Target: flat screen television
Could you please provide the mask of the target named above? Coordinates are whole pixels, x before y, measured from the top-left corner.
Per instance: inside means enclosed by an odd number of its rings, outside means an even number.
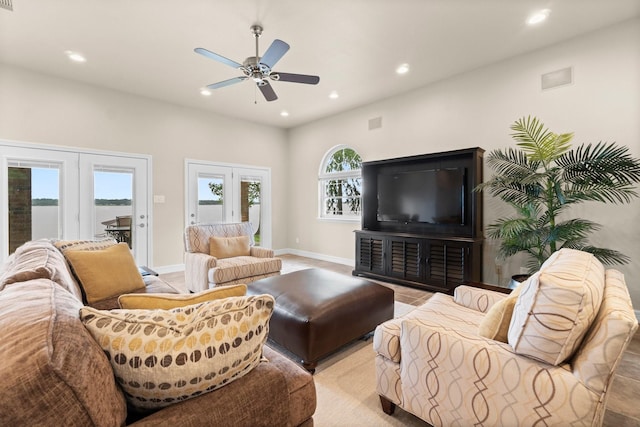
[[[465,168],[444,168],[440,169],[408,170],[400,171],[380,170],[377,176],[377,218],[378,222],[409,224],[413,223],[422,224],[430,224],[465,225]]]

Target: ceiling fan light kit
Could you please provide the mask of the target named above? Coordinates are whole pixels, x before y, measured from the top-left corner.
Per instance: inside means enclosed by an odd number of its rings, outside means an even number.
[[[309,84],[315,85],[321,79],[317,76],[279,72],[273,71],[273,67],[284,55],[290,48],[289,44],[279,39],[275,39],[261,58],[259,55],[259,37],[262,35],[263,27],[257,24],[249,27],[255,39],[255,56],[247,57],[242,64],[227,58],[203,48],[196,48],[193,50],[197,53],[242,71],[243,75],[208,85],[207,88],[212,89],[216,89],[234,84],[251,78],[256,84],[267,101],[274,101],[278,98],[269,81],[278,81]]]

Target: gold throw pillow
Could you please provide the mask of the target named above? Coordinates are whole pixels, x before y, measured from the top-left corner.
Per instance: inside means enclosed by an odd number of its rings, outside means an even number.
[[[64,254],[68,261],[86,294],[87,302],[90,304],[125,293],[144,288],[145,284],[140,274],[127,243],[121,243],[101,250],[67,250]]]
[[[161,309],[166,310],[179,307],[183,307],[208,301],[224,299],[226,298],[244,296],[248,287],[244,284],[236,284],[238,285],[222,286],[193,294],[170,294],[166,293],[148,294],[124,294],[119,296],[118,300],[120,308],[125,309]]]
[[[210,237],[209,246],[210,244],[210,255],[219,259],[228,258],[239,256],[246,256],[250,255],[250,240],[249,236],[240,236],[236,237]]]

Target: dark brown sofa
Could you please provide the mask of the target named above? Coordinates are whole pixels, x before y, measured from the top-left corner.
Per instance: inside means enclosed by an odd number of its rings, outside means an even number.
[[[123,392],[116,383],[110,363],[98,344],[79,319],[79,311],[83,304],[78,298],[79,292],[61,253],[52,246],[41,261],[24,263],[14,255],[0,271],[0,375],[3,381],[3,391],[0,397],[0,425],[15,426],[27,425],[104,426],[139,425],[222,426],[313,426],[312,416],[316,405],[316,394],[312,376],[294,363],[266,346],[263,351],[265,360],[246,375],[216,390],[145,415],[128,411]],[[148,288],[167,289],[159,278],[147,279]],[[38,265],[30,274],[27,267]],[[5,283],[10,276],[12,283]]]

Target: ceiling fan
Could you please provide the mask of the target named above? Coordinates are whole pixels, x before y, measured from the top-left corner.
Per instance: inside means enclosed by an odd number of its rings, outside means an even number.
[[[275,39],[261,58],[259,55],[258,44],[258,40],[262,33],[263,29],[260,25],[252,25],[250,29],[255,38],[256,51],[255,56],[248,57],[242,64],[227,58],[203,48],[194,48],[195,52],[240,70],[245,75],[207,85],[208,89],[216,89],[234,84],[251,78],[256,84],[267,101],[274,101],[278,98],[268,80],[309,84],[317,84],[320,79],[318,76],[277,72],[272,70],[273,66],[283,57],[290,47],[287,43],[279,39]]]

